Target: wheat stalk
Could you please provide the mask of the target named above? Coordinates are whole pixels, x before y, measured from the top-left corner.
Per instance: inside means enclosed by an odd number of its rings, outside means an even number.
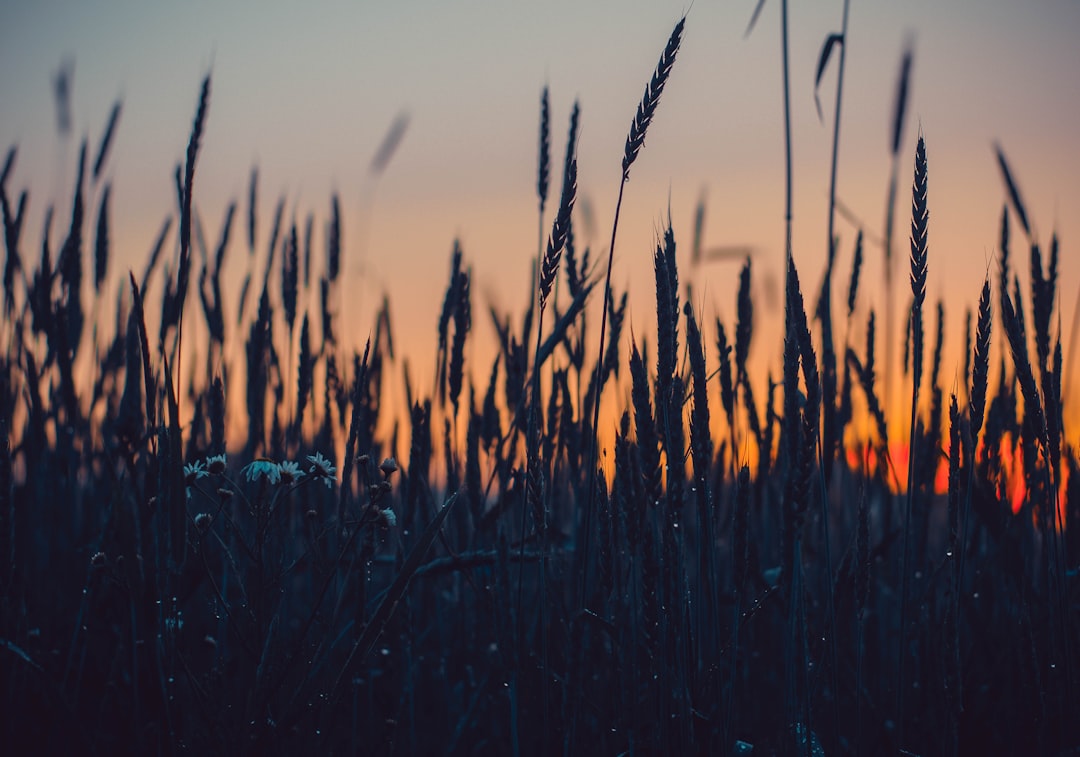
[[[96,154],[93,167],[92,176],[95,183],[99,179],[106,159],[118,124],[122,109],[122,101],[118,100],[114,104],[112,108]]]
[[[611,280],[617,229],[624,189],[629,179],[629,170],[643,146],[648,127],[654,116],[664,87],[672,69],[681,43],[686,17],[682,16],[674,27],[652,77],[647,85],[628,133],[622,161],[622,171],[609,248],[597,361],[595,369],[595,391],[592,404],[593,415],[591,428],[593,436],[589,461],[596,461],[598,439],[599,409],[603,386],[605,354],[605,340],[607,328],[608,314],[612,299]],[[580,596],[582,607],[586,601],[589,569],[588,556],[591,528],[593,485],[591,478],[588,489],[589,504],[586,509],[583,539],[583,565]],[[595,476],[595,465],[590,462],[590,476]]]
[[[915,461],[917,452],[917,405],[923,365],[923,305],[925,300],[928,263],[927,232],[928,215],[927,196],[927,162],[924,139],[920,134],[916,150],[912,197],[912,213],[910,247],[910,280],[913,299],[909,329],[912,339],[912,391],[908,462],[908,475],[903,529],[904,543],[901,571],[900,641],[897,656],[896,714],[898,726],[898,744],[903,748],[904,738],[904,660],[906,656],[906,639],[910,549],[911,545],[911,520],[915,491]]]

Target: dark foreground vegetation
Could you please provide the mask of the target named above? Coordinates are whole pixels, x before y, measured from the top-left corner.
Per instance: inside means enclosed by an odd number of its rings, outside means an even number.
[[[23,226],[29,196],[9,186],[16,151],[9,151],[0,182],[6,248],[0,376],[0,737],[8,753],[190,754],[850,754],[1067,754],[1080,747],[1077,668],[1080,495],[1077,452],[1065,440],[1056,238],[1043,254],[1002,153],[999,157],[1009,196],[993,280],[973,283],[965,316],[924,300],[934,255],[928,243],[928,157],[921,137],[914,152],[907,319],[899,325],[911,419],[886,419],[875,352],[894,343],[858,290],[863,234],[852,246],[849,281],[834,299],[835,245],[812,298],[788,251],[783,345],[756,344],[751,261],[741,269],[735,323],[704,324],[679,276],[675,233],[668,227],[655,247],[656,331],[629,334],[627,298],[604,281],[616,241],[617,211],[606,270],[574,243],[576,105],[550,234],[541,237],[531,299],[516,315],[475,309],[470,265],[456,245],[436,340],[437,385],[418,388],[394,345],[389,302],[362,352],[349,352],[336,314],[343,250],[338,201],[332,201],[324,255],[312,256],[313,220],[288,222],[279,203],[265,247],[256,213],[257,175],[252,173],[245,229],[234,205],[227,207],[216,246],[207,246],[193,199],[198,149],[209,102],[209,78],[203,85],[184,166],[176,172],[177,200],[142,271],[109,271],[109,188],[103,177],[119,107],[93,157],[83,148],[67,228],[51,213],[34,248]],[[621,169],[620,200],[680,46],[682,21],[669,40],[632,123]],[[966,334],[963,379],[949,386],[940,374],[945,326]],[[538,196],[543,227],[552,174],[547,91],[542,101]],[[236,303],[223,297],[220,273],[227,256],[243,253],[245,230],[248,275]],[[493,364],[469,365],[466,342],[498,334]],[[899,92],[892,158],[901,153],[907,63]],[[387,381],[404,384],[407,412],[385,405]],[[598,414],[603,393],[620,396],[613,417]],[[1014,244],[1031,251],[1022,288]],[[780,358],[775,374],[751,376],[751,367]],[[616,428],[613,443],[597,443],[598,425]]]

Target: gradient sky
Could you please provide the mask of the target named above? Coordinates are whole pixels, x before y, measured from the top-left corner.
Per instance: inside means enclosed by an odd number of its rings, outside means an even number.
[[[353,312],[346,337],[362,344],[380,291],[389,292],[399,340],[421,378],[427,376],[452,241],[459,237],[474,274],[475,310],[521,311],[537,241],[535,173],[539,94],[545,82],[551,86],[554,163],[561,166],[568,114],[575,96],[582,103],[578,206],[591,208],[592,230],[581,212],[576,220],[579,246],[592,241],[594,259],[607,243],[626,131],[668,35],[688,5],[667,0],[504,2],[147,3],[5,2],[0,16],[0,148],[17,143],[20,156],[8,190],[32,192],[23,250],[37,250],[46,198],[55,198],[66,216],[79,136],[96,146],[113,101],[122,96],[124,108],[106,174],[113,184],[114,287],[128,267],[141,270],[158,227],[175,206],[174,167],[183,158],[202,76],[212,70],[211,104],[195,180],[195,202],[213,245],[227,202],[236,198],[245,212],[249,170],[260,166],[260,255],[264,252],[273,205],[284,194],[287,219],[316,211],[318,251],[333,189],[342,193],[347,291]],[[995,251],[1004,190],[992,148],[999,141],[1009,158],[1041,240],[1057,229],[1062,241],[1062,318],[1067,336],[1080,276],[1075,248],[1080,238],[1080,4],[1072,0],[914,0],[902,3],[852,1],[837,193],[877,237],[881,231],[889,166],[888,143],[898,64],[906,37],[914,41],[915,61],[903,153],[896,245],[905,254],[912,162],[918,127],[926,137],[929,160],[930,300],[946,299],[950,350],[962,346],[963,307],[973,306]],[[669,205],[683,262],[688,260],[695,204],[706,193],[705,247],[746,245],[754,249],[761,321],[768,319],[766,279],[780,280],[783,245],[783,149],[778,0],[767,2],[753,34],[743,38],[755,2],[697,1],[691,8],[682,49],[626,191],[613,275],[619,289],[630,286],[635,331],[648,334],[653,316],[650,252]],[[806,289],[816,293],[825,257],[828,180],[837,59],[822,80],[823,124],[812,100],[815,65],[823,40],[841,25],[842,2],[790,3],[796,256]],[[720,262],[682,269],[710,323],[716,315],[733,320],[738,263]],[[57,137],[50,79],[67,56],[75,60],[72,139]],[[376,187],[367,166],[390,122],[404,109],[412,118],[405,140]],[[861,311],[882,303],[880,249],[869,246]],[[838,287],[845,289],[855,228],[841,219]],[[757,340],[757,357],[779,362],[780,342]],[[242,270],[245,244],[236,226],[230,262]],[[947,391],[958,371],[956,357],[942,371]],[[481,341],[495,339],[486,318],[477,321]],[[555,173],[549,206],[557,204],[559,172]]]

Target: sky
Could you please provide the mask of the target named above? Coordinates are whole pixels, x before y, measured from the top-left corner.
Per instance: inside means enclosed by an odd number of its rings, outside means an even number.
[[[674,23],[689,10],[682,49],[625,191],[613,272],[616,289],[630,288],[631,318],[639,335],[653,329],[651,251],[670,210],[682,268],[705,322],[733,322],[739,262],[714,261],[689,269],[694,207],[705,201],[704,249],[737,246],[753,251],[761,333],[753,348],[762,365],[780,363],[775,285],[781,281],[784,241],[784,170],[779,1],[767,0],[753,33],[745,34],[755,3],[657,0],[514,2],[408,0],[386,3],[5,1],[0,12],[0,147],[19,146],[9,191],[31,190],[23,250],[38,250],[45,205],[53,200],[66,217],[79,141],[85,134],[95,148],[115,99],[123,98],[123,111],[105,175],[112,185],[113,287],[130,267],[141,272],[158,227],[175,206],[174,167],[184,156],[202,77],[212,73],[210,108],[195,177],[195,204],[212,246],[230,200],[245,211],[249,171],[259,166],[260,256],[278,196],[285,197],[286,220],[316,212],[315,251],[321,251],[332,191],[340,192],[344,222],[346,339],[362,345],[382,293],[389,294],[398,341],[424,386],[455,238],[473,269],[474,312],[522,312],[537,241],[536,155],[540,91],[550,86],[554,166],[561,166],[569,109],[580,103],[578,244],[605,260],[626,132]],[[915,0],[897,3],[852,1],[850,15],[838,168],[838,198],[862,221],[868,239],[880,239],[884,216],[895,83],[905,40],[914,46],[912,86],[902,152],[895,247],[905,255],[912,165],[918,131],[926,138],[929,166],[929,302],[945,299],[948,349],[943,381],[948,390],[960,372],[964,309],[975,305],[984,275],[994,272],[1000,213],[1006,196],[993,149],[999,143],[1008,157],[1042,243],[1056,230],[1062,242],[1060,316],[1067,337],[1080,280],[1080,262],[1071,251],[1080,237],[1080,44],[1080,4],[1072,0]],[[840,29],[843,3],[790,3],[790,43],[795,257],[807,291],[817,292],[826,255],[829,174],[838,57],[820,83],[821,120],[814,103],[814,72],[824,39]],[[74,61],[71,138],[58,137],[50,81],[66,60]],[[868,244],[858,319],[883,306],[881,249]],[[374,181],[368,166],[386,130],[401,112],[411,119],[403,141],[383,175]],[[839,219],[838,291],[845,291],[856,225]],[[484,382],[495,330],[479,320],[473,371]],[[229,257],[235,282],[245,266],[243,235],[236,227]],[[557,169],[543,225],[550,228],[560,180]],[[1026,253],[1014,246],[1024,281]]]

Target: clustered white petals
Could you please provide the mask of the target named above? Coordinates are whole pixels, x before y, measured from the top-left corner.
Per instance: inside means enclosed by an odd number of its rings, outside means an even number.
[[[262,477],[266,478],[270,484],[275,485],[281,481],[281,468],[279,464],[265,458],[261,458],[253,461],[243,468],[241,472],[244,474],[248,481],[255,481]]]
[[[291,461],[282,461],[279,466],[281,481],[287,484],[292,483],[301,477],[303,474],[298,463]]]
[[[299,462],[286,460],[279,463],[262,456],[242,468],[241,472],[248,482],[254,482],[262,478],[272,485],[283,484],[291,484],[309,478],[323,481],[329,489],[336,481],[336,468],[327,458],[318,452],[305,457],[310,466],[306,472]],[[197,479],[211,475],[220,475],[226,472],[226,454],[220,454],[186,465],[184,469],[186,480],[189,486]]]
[[[204,461],[198,460],[191,464],[184,464],[184,471],[185,483],[189,486],[193,484],[197,479],[209,476]]]
[[[336,469],[329,460],[320,453],[316,451],[315,455],[308,455],[307,459],[311,466],[308,473],[313,477],[323,480],[327,488],[331,488],[336,479]]]

